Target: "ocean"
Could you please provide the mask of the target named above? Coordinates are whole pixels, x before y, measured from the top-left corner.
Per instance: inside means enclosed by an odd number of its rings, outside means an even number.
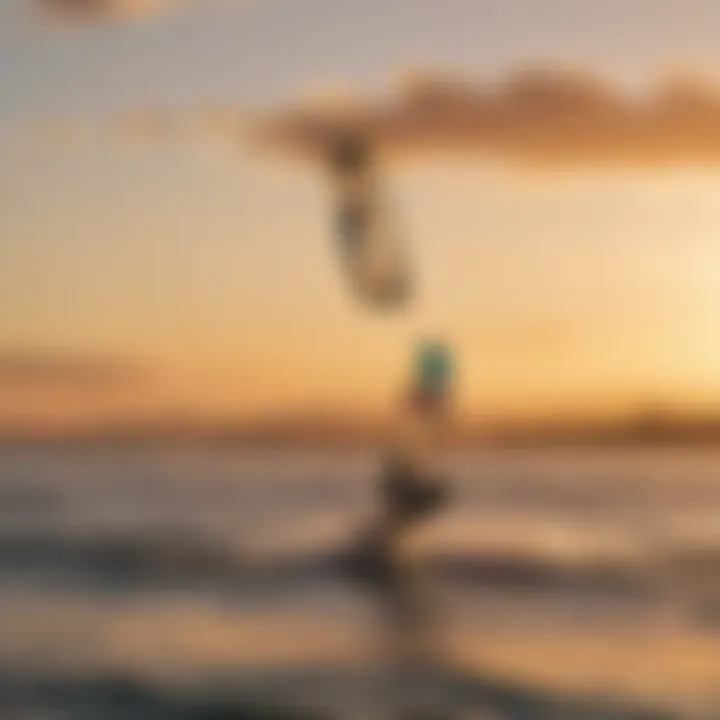
[[[306,717],[397,717],[398,697],[427,697],[443,718],[720,718],[720,450],[654,448],[484,449],[456,451],[446,459],[452,494],[449,510],[422,528],[412,542],[413,557],[431,572],[442,651],[435,668],[399,672],[388,660],[382,595],[345,567],[344,559],[358,532],[372,516],[379,457],[373,451],[328,449],[36,448],[0,449],[0,718],[9,720]]]

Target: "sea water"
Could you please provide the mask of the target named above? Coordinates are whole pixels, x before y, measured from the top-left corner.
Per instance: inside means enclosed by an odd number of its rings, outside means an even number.
[[[343,568],[343,554],[373,511],[374,478],[380,458],[371,450],[152,447],[137,448],[32,448],[0,450],[0,718],[79,718],[208,717],[217,705],[249,702],[330,709],[338,718],[351,707],[372,715],[384,673],[382,597]],[[486,449],[455,451],[448,459],[453,489],[452,507],[417,536],[413,551],[433,572],[444,643],[443,665],[458,682],[448,685],[444,702],[469,710],[489,703],[496,717],[530,717],[533,698],[576,698],[663,709],[676,717],[720,717],[720,451],[709,449]],[[468,690],[468,677],[477,679],[477,692]]]

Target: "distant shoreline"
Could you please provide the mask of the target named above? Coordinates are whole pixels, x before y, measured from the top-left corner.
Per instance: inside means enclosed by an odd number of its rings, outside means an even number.
[[[379,447],[387,443],[388,434],[378,432],[374,434],[340,435],[335,433],[323,434],[285,434],[215,435],[211,433],[149,433],[127,434],[90,433],[22,434],[0,436],[0,448],[102,448],[145,447],[192,447],[214,449],[336,449],[359,450]],[[637,447],[720,448],[720,434],[692,432],[656,433],[629,433],[618,429],[605,432],[580,431],[564,432],[485,431],[474,433],[462,432],[448,439],[448,445],[455,449],[470,449],[476,447],[501,448],[610,448]]]
[[[288,417],[268,417],[254,420],[232,418],[202,419],[189,416],[115,419],[70,427],[0,427],[0,446],[96,446],[185,445],[224,448],[259,447],[376,447],[385,443],[394,432],[393,418],[386,416],[358,417],[307,413]],[[497,417],[474,418],[458,417],[448,426],[448,441],[454,446],[528,447],[589,446],[720,446],[720,413],[686,414],[651,408],[619,415],[601,417],[586,415],[505,419]]]

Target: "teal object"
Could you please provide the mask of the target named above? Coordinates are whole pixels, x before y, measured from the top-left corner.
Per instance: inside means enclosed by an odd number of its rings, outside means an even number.
[[[451,352],[449,348],[443,341],[422,341],[417,348],[415,360],[415,378],[417,389],[422,392],[426,391],[430,392],[443,393],[449,389],[453,378],[453,366]]]

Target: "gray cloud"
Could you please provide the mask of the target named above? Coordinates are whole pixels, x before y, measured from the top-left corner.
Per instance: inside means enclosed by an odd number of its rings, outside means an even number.
[[[144,16],[163,11],[173,4],[177,4],[177,0],[35,0],[36,6],[44,19],[62,23],[85,23]]]
[[[255,120],[252,130],[254,137],[264,145],[312,157],[323,156],[340,137],[361,136],[373,144],[379,153],[399,157],[431,152],[455,152],[529,165],[561,166],[718,164],[720,160],[720,89],[691,76],[658,83],[652,92],[643,98],[629,96],[614,85],[589,74],[555,68],[536,68],[512,73],[499,82],[472,82],[450,76],[425,76],[406,84],[387,100],[367,98],[332,106],[299,105]]]
[[[179,7],[216,6],[233,6],[241,4],[241,0],[33,0],[39,16],[42,20],[61,25],[81,25],[132,19],[156,15]]]
[[[11,388],[50,388],[87,391],[99,391],[120,389],[137,384],[146,379],[146,369],[139,364],[122,357],[48,349],[24,348],[0,348],[0,387]]]

